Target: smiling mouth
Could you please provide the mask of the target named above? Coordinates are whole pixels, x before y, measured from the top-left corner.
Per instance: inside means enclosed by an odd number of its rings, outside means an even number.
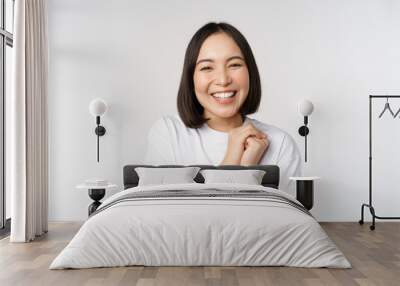
[[[234,97],[236,95],[237,91],[231,91],[227,92],[216,92],[211,94],[211,96],[212,96],[217,99],[225,99]]]
[[[226,92],[220,92],[212,93],[211,95],[217,103],[222,104],[230,104],[234,102],[235,100],[235,96],[237,93],[237,91],[230,91]]]

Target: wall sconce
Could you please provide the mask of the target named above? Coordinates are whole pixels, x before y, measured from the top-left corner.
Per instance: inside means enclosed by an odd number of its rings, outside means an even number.
[[[100,117],[105,113],[107,109],[107,105],[105,101],[99,98],[95,98],[97,99],[92,100],[89,105],[89,110],[91,114],[95,117],[96,117],[96,122],[97,126],[95,129],[95,133],[97,136],[97,162],[99,162],[99,137],[104,135],[106,133],[106,129],[102,126],[100,124]]]
[[[301,136],[305,137],[305,162],[307,162],[307,136],[309,133],[309,128],[307,127],[308,123],[308,117],[313,111],[314,108],[313,103],[307,100],[302,100],[298,105],[298,110],[300,114],[304,117],[304,125],[300,127],[298,131]]]

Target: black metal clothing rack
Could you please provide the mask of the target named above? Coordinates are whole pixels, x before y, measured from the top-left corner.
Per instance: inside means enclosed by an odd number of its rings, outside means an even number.
[[[391,219],[400,219],[400,217],[384,217],[376,215],[375,210],[372,203],[372,99],[377,98],[400,98],[400,95],[390,95],[392,96],[384,95],[370,95],[369,98],[369,202],[368,204],[364,203],[362,204],[361,209],[361,220],[359,220],[359,224],[363,225],[364,221],[364,207],[368,207],[372,216],[372,224],[370,227],[371,231],[375,229],[375,219],[380,219],[384,220]]]

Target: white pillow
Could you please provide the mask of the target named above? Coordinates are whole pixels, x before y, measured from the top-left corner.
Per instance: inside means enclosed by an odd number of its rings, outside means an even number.
[[[231,183],[244,184],[257,185],[261,185],[264,176],[266,172],[262,170],[248,169],[250,170],[232,170],[210,169],[206,169],[206,170],[199,171],[204,178],[206,183]]]
[[[188,167],[166,168],[156,168],[138,167],[134,169],[138,173],[139,179],[138,186],[152,185],[175,184],[191,183],[195,183],[194,179],[201,168],[197,167]]]

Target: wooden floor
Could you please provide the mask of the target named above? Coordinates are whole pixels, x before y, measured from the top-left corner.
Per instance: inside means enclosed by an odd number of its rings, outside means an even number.
[[[59,253],[80,227],[80,223],[52,223],[48,234],[32,243],[24,244],[10,244],[8,238],[0,241],[0,286],[35,285],[66,285],[70,286],[81,285],[135,285],[139,286],[162,285],[172,286],[187,285],[225,285],[229,286],[240,285],[344,285],[348,286],[355,285],[400,285],[400,223],[386,222],[379,222],[375,231],[370,231],[367,225],[360,226],[356,223],[325,223],[321,224],[352,264],[353,268],[348,270],[338,269],[314,269],[279,267],[129,267],[76,270],[48,270],[49,265],[54,258]]]

